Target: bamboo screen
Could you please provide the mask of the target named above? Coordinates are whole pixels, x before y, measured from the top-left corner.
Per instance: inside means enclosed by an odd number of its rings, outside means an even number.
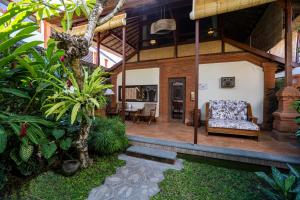
[[[277,0],[193,0],[193,8],[191,13],[190,14],[190,18],[193,20],[225,13],[234,11],[247,8],[256,6],[272,2]]]
[[[96,27],[95,32],[96,33],[100,32],[101,33],[118,27],[126,25],[126,13],[125,13],[115,16],[110,20],[104,24],[100,26]],[[71,32],[72,35],[84,35],[87,28],[87,25],[81,25],[83,26],[74,27]]]

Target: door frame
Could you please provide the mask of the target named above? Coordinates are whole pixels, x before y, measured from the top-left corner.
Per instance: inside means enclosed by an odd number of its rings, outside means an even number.
[[[185,123],[186,104],[186,77],[169,77],[168,80],[168,121],[173,122],[180,122]],[[171,96],[171,81],[173,80],[182,80],[183,84],[184,84],[183,89],[183,113],[182,120],[180,120],[172,119],[172,113]]]

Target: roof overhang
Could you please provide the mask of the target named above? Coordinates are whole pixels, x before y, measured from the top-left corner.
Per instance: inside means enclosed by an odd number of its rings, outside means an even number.
[[[261,5],[264,4],[276,1],[277,0],[193,0],[193,4],[192,11],[190,14],[190,19],[193,20],[213,16],[220,14],[226,13],[243,9]]]

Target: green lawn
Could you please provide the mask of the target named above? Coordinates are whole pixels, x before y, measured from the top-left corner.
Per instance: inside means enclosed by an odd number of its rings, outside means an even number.
[[[124,161],[118,160],[117,155],[101,157],[94,161],[95,163],[90,167],[86,169],[82,170],[75,175],[71,177],[65,177],[56,173],[49,171],[40,175],[36,178],[23,185],[19,193],[17,199],[17,194],[15,193],[12,199],[31,200],[83,200],[87,198],[89,193],[91,189],[98,186],[102,184],[107,176],[114,174],[117,168],[121,166],[126,163]]]
[[[152,200],[247,200],[254,200],[264,199],[261,192],[256,188],[260,183],[258,179],[253,172],[261,170],[260,168],[241,164],[234,164],[231,162],[212,160],[214,161],[204,161],[204,159],[197,159],[189,157],[183,157],[185,158],[183,171],[177,172],[179,171],[170,170],[165,173],[165,179],[160,184],[161,192],[152,198]]]
[[[165,173],[165,179],[160,184],[161,192],[152,198],[152,200],[247,200],[245,199],[254,200],[265,199],[257,188],[260,183],[258,179],[253,172],[262,170],[262,169],[247,165],[225,161],[213,160],[202,158],[197,158],[189,156],[185,156],[184,167],[183,171],[178,171],[170,170]],[[103,183],[106,177],[115,173],[117,168],[125,164],[124,161],[117,160],[117,155],[97,158],[94,165],[87,169],[82,170],[72,177],[65,177],[50,171],[42,174],[23,185],[20,190],[17,198],[16,192],[12,199],[31,200],[82,200],[86,199],[91,189],[98,186]]]

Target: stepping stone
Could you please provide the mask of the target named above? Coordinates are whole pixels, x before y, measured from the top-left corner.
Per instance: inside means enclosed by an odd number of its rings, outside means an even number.
[[[159,149],[146,147],[138,146],[131,146],[126,150],[126,154],[130,156],[134,156],[135,157],[148,159],[171,164],[174,164],[176,160],[177,154],[177,153]]]

